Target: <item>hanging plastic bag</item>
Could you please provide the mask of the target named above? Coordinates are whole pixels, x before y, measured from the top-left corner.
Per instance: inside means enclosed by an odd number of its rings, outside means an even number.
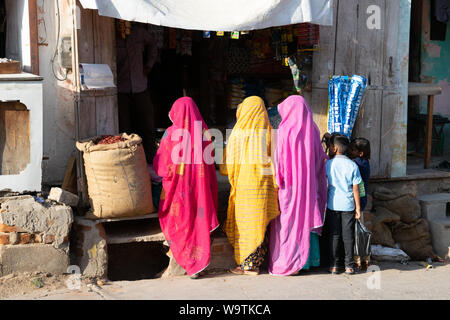
[[[365,257],[370,256],[371,252],[370,240],[371,238],[371,233],[362,222],[358,219],[355,224],[355,247],[354,252],[355,256]]]

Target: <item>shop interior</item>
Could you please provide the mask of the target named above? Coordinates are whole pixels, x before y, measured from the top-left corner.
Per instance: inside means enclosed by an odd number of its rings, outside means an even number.
[[[278,114],[276,106],[289,95],[311,91],[312,54],[319,46],[319,26],[305,23],[296,25],[244,32],[210,32],[194,31],[147,25],[142,25],[151,33],[158,48],[157,58],[148,76],[147,87],[154,110],[154,121],[157,141],[161,139],[164,132],[171,124],[168,114],[174,102],[183,95],[193,98],[209,128],[220,129],[224,135],[226,129],[232,129],[236,121],[236,108],[246,97],[254,95],[260,96],[264,100],[272,125],[275,129],[281,120]],[[150,278],[167,267],[168,261],[164,250],[150,243],[140,244],[112,245],[108,264],[115,267],[108,271],[110,279],[125,279]],[[218,219],[222,226],[226,218],[230,188],[227,177],[218,174]],[[142,260],[142,256],[151,256],[153,260],[148,263],[128,263],[133,259],[134,255]],[[154,203],[158,200],[158,184],[152,183]],[[222,228],[217,228],[213,236],[224,237]],[[116,37],[122,37],[122,32],[128,32],[122,27],[118,27]],[[136,232],[137,225],[132,225],[130,230]],[[126,252],[131,252],[127,255],[126,264],[123,258]],[[131,273],[129,268],[138,268]],[[126,275],[119,270],[128,270]],[[123,232],[122,224],[119,231]],[[120,20],[116,20],[117,27]],[[147,56],[145,51],[142,56]]]
[[[311,90],[312,52],[318,49],[319,39],[319,29],[317,25],[305,23],[296,25],[244,32],[205,32],[146,25],[148,31],[153,33],[158,47],[158,57],[148,77],[148,87],[155,110],[155,124],[160,133],[170,125],[168,113],[174,101],[183,96],[189,96],[193,98],[209,127],[222,129],[234,127],[236,106],[246,97],[256,95],[263,98],[271,116],[276,115],[276,110],[269,111],[289,95]],[[294,83],[292,70],[299,69],[298,80]]]
[[[434,6],[435,2],[431,1],[430,15],[424,20],[423,7],[424,5],[422,1],[413,1],[411,5],[410,59],[409,68],[409,83],[436,83],[427,76],[426,63],[423,56],[426,45],[424,39],[428,37],[431,42],[437,41],[441,45],[449,41],[450,35],[447,31],[447,24],[437,20],[434,14],[435,10]],[[426,127],[428,112],[427,108],[429,103],[426,95],[419,96],[415,95],[408,98],[407,157],[407,170],[408,174],[418,173],[424,171],[424,159],[426,150]],[[444,115],[439,114],[435,109],[432,116],[433,122],[431,133],[431,156],[428,168],[449,171],[450,167],[449,157],[446,154],[445,127],[450,124],[450,119]],[[426,27],[425,22],[429,23],[429,28],[430,34],[426,35]]]

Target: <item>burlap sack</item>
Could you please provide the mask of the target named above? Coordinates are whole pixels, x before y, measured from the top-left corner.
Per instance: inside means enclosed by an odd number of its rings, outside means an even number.
[[[400,244],[401,249],[407,253],[412,259],[417,260],[425,260],[428,258],[435,259],[437,256],[433,251],[429,229],[428,222],[424,219],[420,219],[415,222],[411,224],[407,224],[400,222],[395,224],[394,227],[393,236],[396,242]]]
[[[421,217],[421,207],[416,195],[417,193],[415,185],[408,184],[400,188],[391,190],[380,186],[373,194],[374,199],[373,204],[374,207],[383,207],[400,216],[400,220],[405,223],[413,223]]]
[[[394,247],[395,242],[392,236],[390,225],[400,221],[400,217],[387,209],[382,207],[377,207],[374,211],[369,214],[365,215],[365,221],[371,219],[369,224],[372,232],[371,244],[377,244],[388,247]]]
[[[128,135],[125,133],[121,135],[127,141],[106,145],[95,145],[102,137],[98,137],[89,141],[81,142],[76,143],[78,150],[82,151],[87,180],[89,197],[93,215],[99,218],[112,218],[129,217],[145,215],[153,212],[154,208],[152,200],[151,182],[149,173],[143,148],[141,144],[142,140],[138,135],[134,134]]]
[[[394,247],[395,243],[390,229],[386,224],[382,223],[377,223],[373,225],[371,232],[372,231],[371,243],[381,245],[387,247]]]

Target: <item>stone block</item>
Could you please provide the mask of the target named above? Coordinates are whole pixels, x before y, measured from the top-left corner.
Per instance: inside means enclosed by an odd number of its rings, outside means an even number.
[[[446,211],[447,203],[450,203],[450,193],[439,193],[437,194],[430,194],[419,197],[419,199],[422,209],[422,217],[428,220],[437,220],[446,218]]]
[[[167,254],[170,259],[169,262],[169,264],[165,271],[163,272],[161,277],[164,278],[187,275],[186,274],[186,271],[179,265],[171,254],[169,249],[169,251],[168,254]]]
[[[450,259],[450,219],[446,218],[448,219],[434,220],[429,221],[429,226],[431,235],[432,245],[434,250],[438,256],[444,259]]]
[[[55,237],[53,244],[56,248],[62,248],[66,246],[66,237],[68,236],[73,220],[72,210],[69,206],[63,205],[53,205],[49,206],[47,202],[45,206],[35,201],[33,197],[29,196],[20,196],[0,199],[0,223],[5,225],[18,227],[23,232],[32,234],[41,233],[54,235]]]
[[[234,257],[234,250],[226,237],[221,237],[219,238],[214,238],[213,241],[211,251],[211,258],[210,263],[206,270],[211,269],[221,269],[225,270],[237,266]]]
[[[34,244],[26,244],[24,245],[12,245],[0,246],[0,277],[9,274],[17,272],[39,272],[57,274],[62,274],[66,272],[69,264],[69,256],[67,252],[63,250],[57,249],[50,245]]]
[[[107,277],[108,263],[107,246],[106,235],[102,224],[94,220],[85,219],[80,217],[75,219],[74,229],[75,233],[76,243],[74,250],[75,250],[76,262],[84,276],[104,278]]]
[[[206,271],[214,269],[215,270],[227,270],[237,265],[234,259],[234,252],[233,248],[226,237],[222,237],[220,238],[214,238],[211,245],[211,256],[210,263],[205,270]],[[186,274],[185,270],[180,266],[178,264],[169,251],[167,255],[169,256],[170,260],[169,265],[162,275],[162,279],[163,278],[178,276],[182,276]]]
[[[76,207],[77,206],[79,201],[79,197],[78,196],[60,188],[53,187],[50,191],[48,198],[48,199],[67,205],[72,207]]]

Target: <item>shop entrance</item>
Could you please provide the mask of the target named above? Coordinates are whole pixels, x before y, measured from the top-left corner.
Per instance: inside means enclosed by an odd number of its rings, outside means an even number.
[[[273,128],[277,128],[280,120],[276,106],[291,94],[309,94],[311,90],[312,56],[319,43],[319,26],[308,23],[243,32],[207,32],[178,29],[116,20],[117,73],[119,98],[119,127],[129,121],[121,110],[129,107],[122,97],[121,90],[129,92],[134,88],[148,92],[151,102],[147,102],[150,112],[141,114],[145,117],[153,117],[154,134],[157,146],[164,132],[171,124],[168,114],[174,102],[180,97],[187,96],[193,98],[209,128],[219,129],[225,138],[227,129],[232,129],[236,121],[236,108],[247,97],[255,95],[264,99]],[[225,219],[229,193],[228,179],[218,173],[219,193],[219,221],[222,225]],[[145,141],[149,134],[139,132],[139,123],[135,120],[133,131],[141,135]],[[296,67],[298,71],[298,80],[294,83],[292,71]],[[140,58],[142,63],[133,64],[131,59]],[[148,156],[147,144],[144,141],[144,148]],[[150,63],[151,71],[146,70]],[[141,74],[147,74],[144,80]],[[149,164],[152,159],[147,156]],[[130,108],[138,108],[135,104]]]
[[[448,138],[448,130],[450,123],[449,113],[440,101],[446,93],[446,88],[441,83],[437,69],[446,68],[448,63],[443,56],[450,42],[450,25],[437,21],[434,12],[435,1],[412,1],[411,9],[410,55],[409,60],[409,82],[427,84],[438,87],[441,93],[430,100],[425,94],[421,96],[410,96],[408,102],[407,155],[407,167],[409,175],[424,170],[424,161],[427,147],[426,142],[428,110],[430,103],[434,106],[432,115],[433,123],[430,131],[431,139],[431,157],[427,168],[447,171],[450,170],[449,153],[446,146]],[[440,59],[437,59],[435,48],[440,50]]]
[[[140,57],[144,61],[140,70],[126,67],[122,69],[132,72],[145,72],[149,60],[152,65],[151,71],[147,75],[147,87],[154,109],[153,115],[155,128],[159,136],[171,124],[168,114],[174,101],[183,96],[188,96],[194,99],[204,119],[210,128],[233,128],[237,106],[245,97],[256,95],[263,98],[268,109],[275,107],[287,96],[299,93],[295,90],[291,69],[286,58],[295,56],[294,62],[300,71],[299,90],[311,92],[310,74],[312,67],[312,52],[319,42],[318,26],[307,23],[247,32],[207,32],[178,29],[135,23],[123,22],[116,19],[116,44],[122,43],[128,36],[131,42],[134,28],[150,34],[153,39],[145,46]],[[127,82],[129,78],[135,78],[130,83],[139,82],[140,75],[121,74],[121,68],[119,62],[124,60],[121,54],[122,49],[118,47],[118,82],[119,96],[121,89],[121,81]],[[158,48],[156,58],[151,55],[152,46]],[[119,123],[126,121],[119,112]],[[134,41],[146,38],[142,35]],[[130,86],[126,83],[124,87],[129,90]],[[133,47],[138,48],[139,44],[134,43]]]

